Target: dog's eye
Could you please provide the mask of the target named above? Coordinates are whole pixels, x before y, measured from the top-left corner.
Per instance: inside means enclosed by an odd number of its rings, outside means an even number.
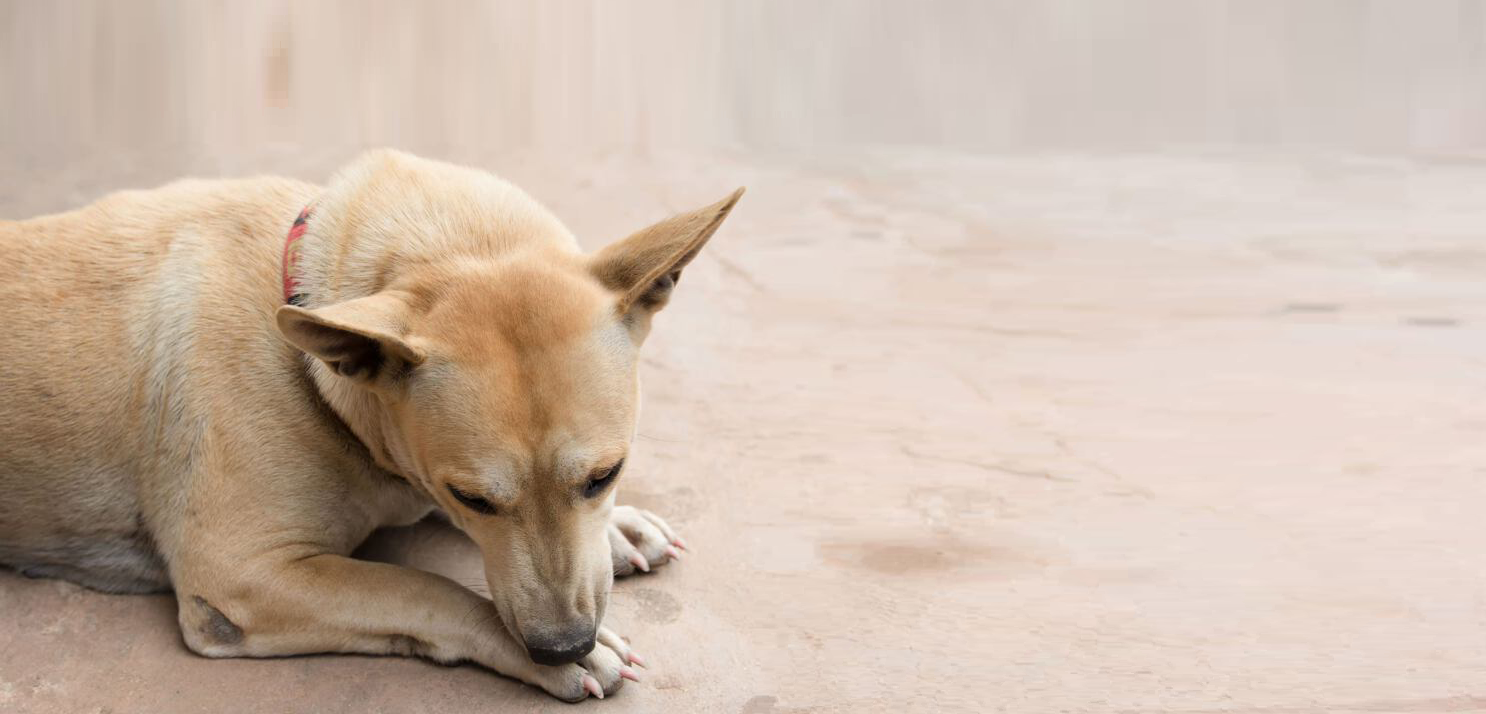
[[[622,459],[617,463],[605,471],[596,473],[586,486],[584,492],[584,496],[588,498],[592,498],[604,492],[616,479],[623,466],[624,461]]]
[[[479,513],[486,514],[494,514],[497,510],[489,501],[483,498],[467,494],[455,488],[451,484],[448,488],[455,499],[468,508]]]

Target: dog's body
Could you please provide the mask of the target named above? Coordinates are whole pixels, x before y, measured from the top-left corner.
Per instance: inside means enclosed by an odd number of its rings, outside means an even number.
[[[600,626],[610,578],[669,560],[678,541],[663,522],[648,513],[613,506],[613,483],[633,433],[636,407],[635,351],[683,267],[713,232],[738,197],[648,229],[593,256],[584,256],[563,226],[523,193],[488,174],[378,151],[345,170],[326,189],[285,179],[177,183],[154,191],[117,193],[79,211],[0,225],[0,335],[0,562],[32,575],[64,577],[104,591],[175,590],[186,645],[207,656],[263,656],[336,651],[421,655],[445,662],[472,660],[571,700],[617,688],[631,658],[627,645]],[[436,575],[344,557],[378,527],[414,523],[439,506],[482,546],[493,602]],[[313,210],[287,279],[285,236],[295,215],[313,202]],[[285,284],[298,288],[304,305],[285,305]]]

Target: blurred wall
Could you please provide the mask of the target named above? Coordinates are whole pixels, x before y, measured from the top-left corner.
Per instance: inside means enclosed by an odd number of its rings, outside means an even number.
[[[344,2],[42,1],[0,0],[0,149],[5,157],[52,156],[123,147],[209,153],[226,146],[390,144],[434,152],[442,145],[552,151],[654,151],[707,148],[753,151],[848,151],[865,146],[902,145],[991,152],[1024,150],[1138,150],[1190,146],[1324,147],[1383,152],[1460,152],[1486,149],[1486,4],[1461,0],[1127,0],[987,1],[739,0],[732,2]]]

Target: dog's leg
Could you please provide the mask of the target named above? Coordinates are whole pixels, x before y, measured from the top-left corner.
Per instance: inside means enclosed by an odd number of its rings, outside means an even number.
[[[622,640],[602,627],[594,650],[578,663],[553,667],[533,664],[522,646],[506,631],[492,603],[442,576],[388,564],[361,561],[327,553],[265,568],[243,567],[224,579],[219,572],[178,579],[179,620],[187,646],[207,657],[265,657],[333,652],[422,656],[443,663],[472,661],[500,673],[540,687],[558,698],[574,702],[600,690],[607,694],[620,688],[630,653]]]
[[[648,511],[628,506],[615,506],[612,511],[609,528],[609,535],[615,576],[630,575],[638,571],[647,572],[652,568],[680,558],[680,551],[685,549],[684,543],[664,520]]]
[[[19,567],[19,573],[28,578],[56,578],[70,581],[102,592],[121,594],[145,594],[169,591],[169,582],[161,579],[142,577],[132,573],[90,570],[69,565],[45,564]]]

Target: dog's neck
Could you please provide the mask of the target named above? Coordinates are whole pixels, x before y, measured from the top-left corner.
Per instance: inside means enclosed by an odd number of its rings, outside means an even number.
[[[337,375],[323,363],[312,358],[307,358],[311,379],[320,395],[367,450],[377,466],[414,484],[420,484],[421,480],[404,465],[414,463],[391,417],[390,412],[375,393],[352,384],[346,379]]]
[[[358,387],[336,374],[323,362],[302,354],[314,387],[327,404],[368,451],[377,466],[412,483],[420,483],[403,464],[412,464],[410,456],[392,421],[389,411],[375,393]],[[314,201],[303,209],[290,228],[286,237],[281,269],[284,302],[304,306],[310,294],[320,294],[322,286],[317,284],[314,270],[305,271],[301,258],[315,205]]]

